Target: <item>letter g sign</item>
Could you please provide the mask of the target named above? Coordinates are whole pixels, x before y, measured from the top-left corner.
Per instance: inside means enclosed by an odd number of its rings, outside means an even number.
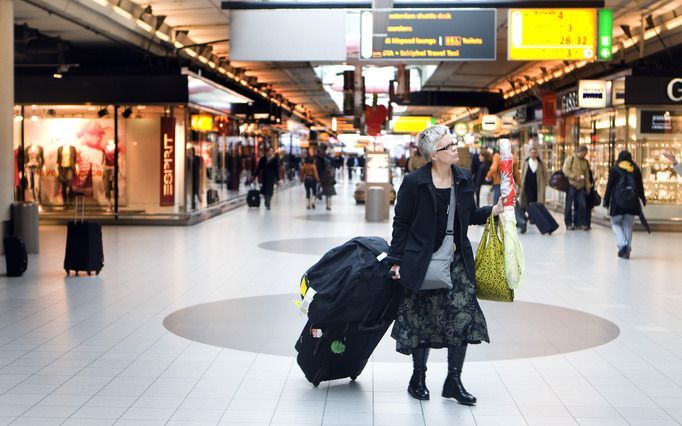
[[[682,78],[673,78],[669,83],[667,87],[667,94],[669,98],[674,102],[682,102]]]

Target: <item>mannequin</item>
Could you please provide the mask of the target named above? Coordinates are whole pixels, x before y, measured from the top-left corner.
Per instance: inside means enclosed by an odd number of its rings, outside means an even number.
[[[75,147],[67,142],[58,148],[57,153],[57,167],[58,179],[61,185],[61,190],[64,206],[67,207],[70,205],[73,194],[74,178],[77,173],[77,152]]]
[[[40,188],[41,190],[40,181],[41,177],[44,173],[44,152],[43,147],[34,142],[25,149],[25,171],[28,182],[28,189],[30,189],[33,197],[33,201],[38,204],[40,203]]]
[[[114,140],[109,140],[104,149],[104,153],[102,163],[103,168],[102,172],[102,176],[105,194],[107,201],[107,207],[110,212],[113,204],[112,200],[114,184],[115,153],[115,144]]]

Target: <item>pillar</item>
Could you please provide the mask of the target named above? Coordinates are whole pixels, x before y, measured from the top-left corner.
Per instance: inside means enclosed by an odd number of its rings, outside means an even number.
[[[13,0],[0,0],[0,223],[10,220],[10,207],[13,201],[14,186],[13,179],[14,168],[13,147],[13,117],[14,95],[14,23]]]

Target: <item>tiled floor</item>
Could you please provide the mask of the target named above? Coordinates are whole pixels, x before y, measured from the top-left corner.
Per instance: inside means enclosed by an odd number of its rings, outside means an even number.
[[[341,182],[331,215],[322,209],[305,211],[301,186],[277,194],[272,211],[239,209],[192,228],[104,228],[105,268],[99,277],[66,278],[61,267],[65,234],[62,227],[45,227],[41,233],[41,254],[30,258],[30,271],[20,279],[0,278],[0,424],[27,425],[162,425],[226,424],[329,425],[676,425],[682,421],[682,234],[636,234],[631,261],[617,259],[613,234],[606,227],[542,237],[534,228],[521,237],[526,250],[527,270],[525,285],[517,294],[518,301],[507,316],[498,306],[483,304],[489,316],[492,345],[473,348],[463,376],[469,390],[480,399],[472,409],[438,397],[446,369],[443,356],[435,354],[427,372],[433,400],[419,404],[404,392],[411,370],[409,359],[390,352],[392,342],[388,336],[357,382],[335,381],[313,389],[297,367],[291,348],[294,342],[272,334],[259,316],[235,338],[281,344],[286,348],[259,353],[236,350],[239,342],[213,346],[182,338],[164,328],[164,319],[183,309],[211,302],[228,303],[229,309],[242,310],[232,327],[219,323],[225,315],[211,314],[192,319],[187,328],[240,329],[239,321],[249,321],[250,305],[225,300],[273,295],[283,301],[271,318],[296,308],[281,295],[294,295],[301,273],[332,245],[356,235],[390,235],[390,223],[372,224],[364,222],[363,208],[352,203],[352,185]],[[585,327],[561,326],[561,308],[584,312],[604,319],[585,322]],[[533,344],[554,346],[554,355],[526,358],[493,355],[529,350]],[[605,345],[593,346],[593,338],[605,333],[612,321],[621,333]],[[477,241],[481,230],[471,228],[472,240]]]

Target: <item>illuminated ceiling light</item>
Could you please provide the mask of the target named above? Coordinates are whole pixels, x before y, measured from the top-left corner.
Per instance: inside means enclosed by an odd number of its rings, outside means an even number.
[[[667,30],[671,30],[676,28],[682,25],[682,16],[678,16],[678,17],[672,20],[668,21],[665,25],[665,26]]]
[[[186,49],[185,51],[189,56],[197,58],[197,54],[194,50],[190,49]]]
[[[185,45],[176,40],[175,42],[174,40],[174,44],[175,48],[180,49],[182,49],[184,46]],[[158,37],[158,34],[157,35]]]
[[[103,7],[106,7],[110,5],[109,1],[107,0],[91,0],[94,2],[98,4]]]
[[[215,62],[211,61],[209,61],[208,64],[210,68],[215,69],[216,67],[216,66]]]
[[[119,4],[113,6],[114,8],[115,13],[127,19],[133,20],[133,15],[128,11],[120,7],[120,1]]]
[[[235,75],[232,73],[228,71],[227,70],[226,74],[229,78],[234,79],[235,79]]]
[[[218,69],[218,73],[219,72],[223,74],[227,74],[225,73],[227,72],[225,68],[221,67],[219,67]]]
[[[139,27],[144,30],[151,33],[152,31],[153,33],[153,27],[149,24],[140,18],[136,21],[136,22],[138,26]]]
[[[553,73],[553,74],[555,78],[557,78],[561,77],[564,73],[564,71],[562,70],[558,70]]]
[[[205,64],[209,62],[209,60],[205,57],[202,55],[198,57],[199,61]]]
[[[645,32],[644,37],[645,40],[648,40],[656,36],[656,31],[655,33],[654,29],[650,29]]]
[[[160,31],[156,31],[155,35],[160,39],[166,42],[170,42],[171,39],[169,35],[159,30]],[[175,44],[176,48],[178,44],[181,44],[177,42],[175,42]]]
[[[56,72],[53,74],[53,78],[57,79],[61,79],[63,76],[60,72]]]
[[[14,120],[18,122],[19,122],[23,121],[23,117],[22,115],[18,115],[14,117]]]
[[[33,113],[30,118],[31,121],[34,122],[38,121],[39,119],[38,115],[37,115],[34,113]]]

